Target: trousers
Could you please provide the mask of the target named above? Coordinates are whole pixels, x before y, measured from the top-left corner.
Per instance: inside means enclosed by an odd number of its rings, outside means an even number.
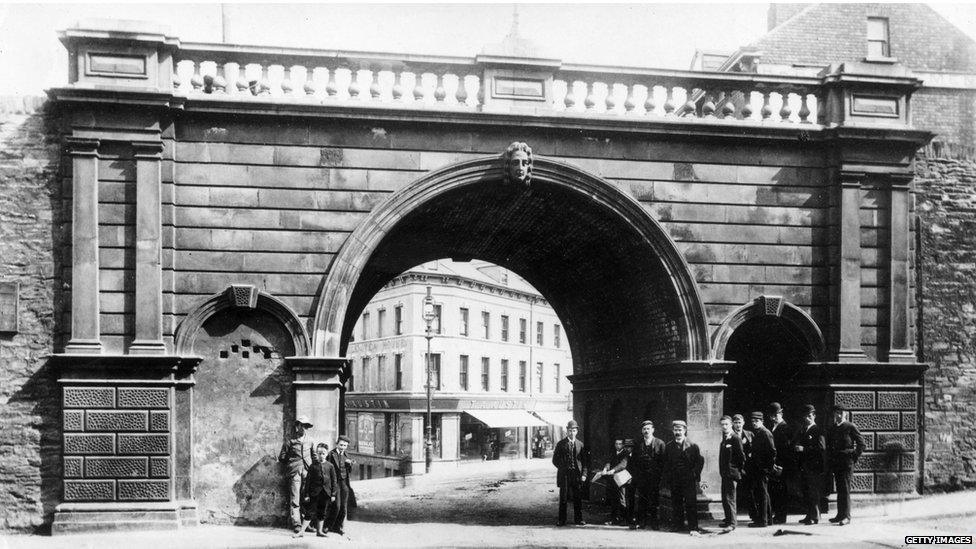
[[[771,523],[771,510],[768,489],[768,476],[762,472],[757,472],[750,475],[750,484],[752,499],[756,515],[753,519],[755,523],[767,525]]]
[[[631,514],[631,523],[636,524],[645,525],[649,518],[651,526],[656,526],[658,522],[658,512],[660,497],[660,479],[651,479],[634,485],[634,498],[633,511]]]
[[[732,478],[722,477],[721,482],[721,493],[723,509],[726,523],[732,526],[737,526],[737,486],[738,480]]]
[[[290,474],[289,481],[289,515],[292,527],[300,526],[302,522],[301,509],[301,499],[303,476],[301,472]]]
[[[693,479],[679,479],[672,482],[670,486],[673,518],[673,523],[676,529],[682,529],[686,520],[689,530],[698,530],[697,497],[697,482]]]
[[[833,472],[836,486],[837,500],[837,518],[842,519],[850,519],[850,496],[852,480],[852,473],[851,469],[835,469]]]
[[[347,513],[347,508],[349,493],[349,489],[348,480],[339,480],[337,483],[336,501],[330,505],[330,512],[328,522],[328,529],[337,532],[343,529],[345,520]]]
[[[574,522],[582,522],[582,489],[578,486],[573,486],[569,487],[564,485],[559,488],[559,496],[558,519],[559,523],[565,523],[567,518],[567,504],[572,501],[574,513]]]
[[[819,506],[823,484],[823,474],[819,471],[802,471],[800,475],[803,506],[806,514],[805,519],[819,520],[820,512]]]

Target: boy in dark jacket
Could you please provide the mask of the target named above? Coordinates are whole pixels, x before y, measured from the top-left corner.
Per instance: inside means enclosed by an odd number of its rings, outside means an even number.
[[[328,506],[336,500],[337,480],[335,469],[327,459],[329,451],[327,443],[319,443],[316,448],[316,459],[309,468],[305,486],[305,493],[303,499],[303,508],[304,518],[300,530],[293,537],[302,537],[314,514],[316,522],[316,536],[323,537],[327,535],[323,528]]]
[[[735,529],[737,525],[736,487],[742,476],[742,472],[745,462],[745,455],[740,437],[734,433],[732,426],[732,418],[728,416],[723,416],[720,421],[723,436],[719,447],[719,471],[721,479],[721,493],[725,520],[719,525],[724,528]]]

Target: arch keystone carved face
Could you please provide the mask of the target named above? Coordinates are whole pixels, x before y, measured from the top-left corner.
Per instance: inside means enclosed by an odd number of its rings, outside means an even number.
[[[530,184],[532,168],[532,150],[526,143],[518,142],[513,142],[506,150],[503,154],[503,165],[506,182],[513,183],[521,183],[526,185]]]

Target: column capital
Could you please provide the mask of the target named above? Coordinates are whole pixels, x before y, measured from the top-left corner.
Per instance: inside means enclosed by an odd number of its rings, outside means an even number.
[[[69,136],[64,138],[63,142],[68,153],[73,156],[98,156],[98,148],[100,144],[100,140],[95,138],[90,138]]]
[[[133,141],[131,145],[132,145],[135,158],[139,160],[160,160],[162,157],[162,152],[164,147],[162,141]]]

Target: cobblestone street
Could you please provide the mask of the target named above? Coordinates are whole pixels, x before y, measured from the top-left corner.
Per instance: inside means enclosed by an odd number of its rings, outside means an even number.
[[[854,547],[903,546],[905,535],[976,535],[976,494],[970,492],[936,496],[882,505],[856,505],[854,523],[847,528],[826,524],[810,527],[796,525],[797,516],[791,516],[791,524],[757,530],[742,527],[729,534],[721,534],[715,519],[702,523],[708,533],[698,539],[685,534],[631,530],[601,524],[606,515],[602,508],[589,506],[584,527],[555,527],[557,497],[553,471],[547,459],[529,462],[499,462],[477,465],[414,479],[381,479],[356,483],[360,505],[342,537],[292,539],[287,530],[255,527],[205,526],[176,532],[82,535],[69,537],[9,536],[0,540],[0,549],[69,547],[73,549],[138,547],[144,549],[235,547],[320,547],[336,545],[351,547],[481,547],[492,546],[571,547],[706,546],[711,547],[834,546]]]

